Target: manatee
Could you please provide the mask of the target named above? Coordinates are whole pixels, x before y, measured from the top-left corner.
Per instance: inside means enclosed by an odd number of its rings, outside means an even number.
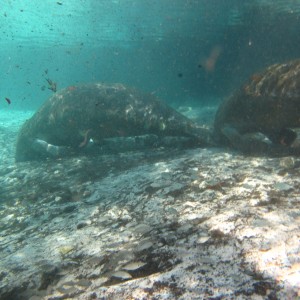
[[[81,154],[100,153],[103,148],[114,150],[129,140],[134,140],[135,145],[142,144],[147,147],[172,144],[172,138],[183,138],[187,146],[205,146],[209,144],[210,134],[206,129],[202,128],[166,104],[150,94],[144,93],[136,89],[120,84],[91,83],[73,86],[63,89],[52,95],[30,119],[24,123],[18,135],[15,158],[17,162]],[[112,139],[116,139],[120,142],[107,143]],[[160,144],[163,139],[164,143]]]
[[[250,154],[262,154],[278,156],[289,155],[300,155],[300,150],[299,143],[296,142],[297,134],[295,130],[300,127],[300,60],[298,59],[284,63],[271,65],[261,72],[253,75],[243,86],[221,104],[218,109],[215,117],[214,128],[214,136],[217,141],[224,145],[228,145],[245,153]]]

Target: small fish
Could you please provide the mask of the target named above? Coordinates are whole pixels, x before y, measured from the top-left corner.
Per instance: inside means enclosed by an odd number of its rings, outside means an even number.
[[[147,264],[140,261],[136,261],[138,262],[133,262],[129,263],[121,268],[124,270],[127,271],[135,271],[145,266]]]
[[[118,271],[114,272],[111,276],[111,277],[123,280],[127,280],[132,278],[132,277],[128,272],[122,271]]]
[[[48,89],[53,91],[54,92],[58,91],[57,90],[57,84],[51,80],[50,79],[46,79],[49,85]]]
[[[59,5],[62,5],[64,3],[60,2],[55,2]]]
[[[8,104],[11,104],[11,100],[9,98],[5,97],[5,101],[6,100]]]

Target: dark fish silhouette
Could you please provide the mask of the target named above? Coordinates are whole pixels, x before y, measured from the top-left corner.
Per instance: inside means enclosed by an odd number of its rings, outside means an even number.
[[[47,79],[46,79],[49,85],[48,89],[52,90],[54,92],[58,91],[57,90],[57,86],[56,82],[51,81],[53,80]]]

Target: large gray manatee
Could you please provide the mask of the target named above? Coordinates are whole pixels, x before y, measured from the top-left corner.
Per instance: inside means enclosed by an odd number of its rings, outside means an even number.
[[[205,146],[209,144],[210,135],[207,129],[201,128],[196,124],[150,94],[143,93],[135,89],[119,84],[90,83],[68,87],[56,93],[46,101],[38,111],[24,124],[19,133],[16,148],[16,154],[15,158],[17,162],[47,158],[52,156],[57,157],[83,153],[88,153],[91,143],[95,153],[107,144],[107,140],[113,138],[125,139],[127,137],[133,137],[135,141],[137,136],[148,136],[148,143],[150,147],[158,144],[162,137],[184,137],[188,139],[189,143],[194,146]],[[119,144],[114,144],[116,148]]]

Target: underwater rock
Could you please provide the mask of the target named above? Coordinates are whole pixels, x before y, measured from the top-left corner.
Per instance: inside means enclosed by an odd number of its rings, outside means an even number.
[[[234,94],[220,105],[215,117],[214,128],[214,136],[219,143],[230,145],[238,150],[248,154],[263,154],[275,156],[294,155],[300,155],[300,147],[294,142],[297,136],[296,132],[290,128],[300,128],[300,83],[299,79],[300,71],[300,60],[294,60],[281,64],[275,64],[270,66],[260,73],[252,75],[248,82]],[[255,136],[246,136],[250,133],[261,133],[268,138],[268,142]]]
[[[156,147],[161,145],[166,147],[178,144],[189,147],[194,146],[205,146],[209,144],[210,135],[208,130],[200,127],[193,122],[153,96],[125,86],[121,84],[111,84],[96,83],[92,84],[84,84],[61,90],[48,99],[36,113],[24,124],[19,133],[17,142],[15,158],[17,162],[22,161],[42,159],[49,157],[57,157],[75,155],[82,153],[93,153],[108,152],[129,149],[135,149]]]

